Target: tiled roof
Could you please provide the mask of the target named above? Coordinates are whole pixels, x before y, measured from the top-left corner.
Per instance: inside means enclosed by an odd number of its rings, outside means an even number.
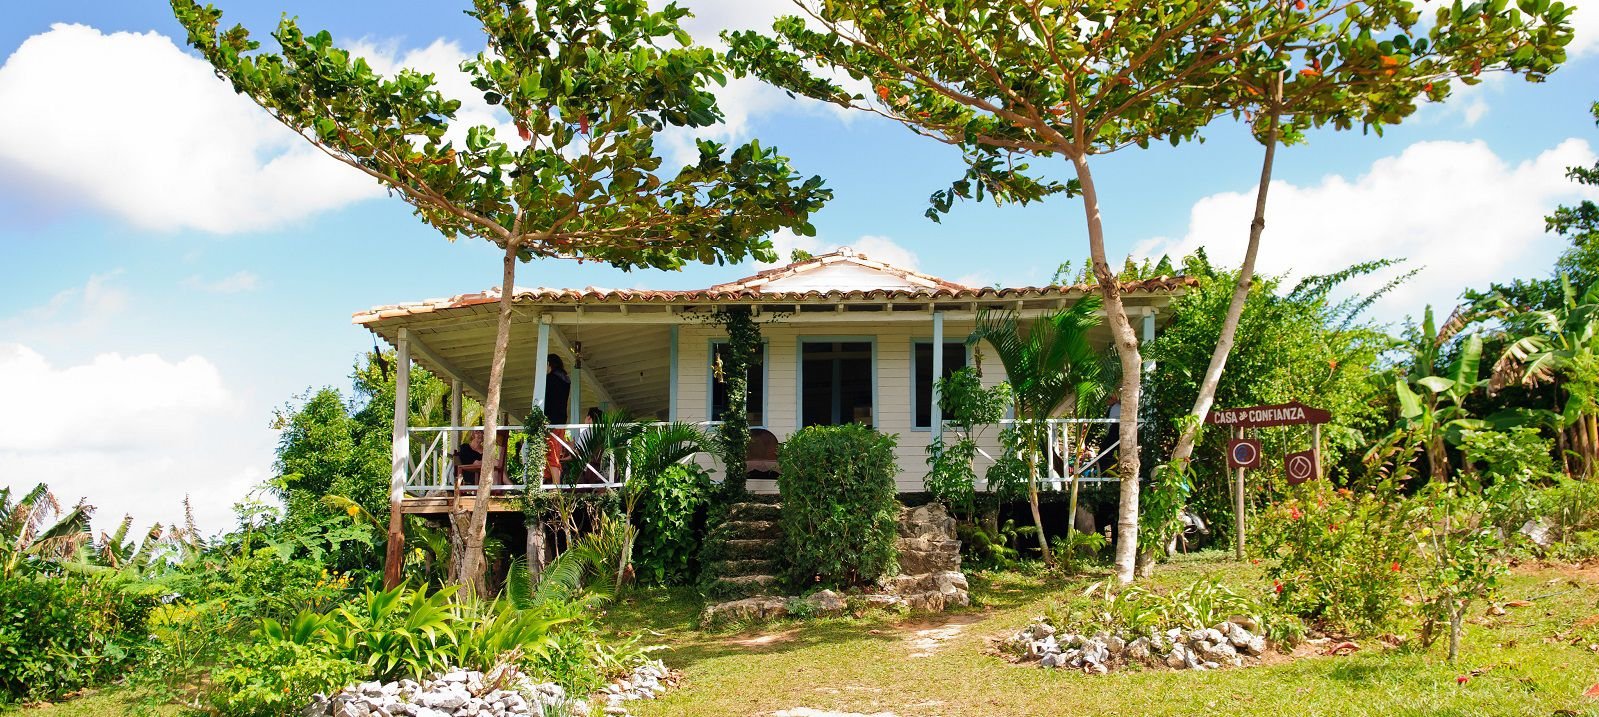
[[[859,254],[835,252],[765,271],[743,279],[694,290],[610,289],[592,286],[581,289],[516,287],[514,301],[547,304],[649,304],[842,301],[940,300],[991,300],[1045,298],[1097,292],[1097,284],[1005,288],[971,287],[867,259]],[[892,274],[917,288],[811,289],[800,291],[762,290],[768,284],[818,267],[844,261]],[[387,319],[495,303],[500,300],[500,289],[494,287],[481,292],[377,307],[354,314],[353,323],[370,324]],[[1189,277],[1162,277],[1122,283],[1123,294],[1174,293],[1197,283]]]

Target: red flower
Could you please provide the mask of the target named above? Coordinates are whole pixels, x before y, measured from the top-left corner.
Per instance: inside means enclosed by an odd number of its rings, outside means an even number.
[[[1457,684],[1466,684],[1470,680],[1470,676],[1462,675],[1461,676],[1457,676],[1456,680]]]
[[[1391,565],[1390,568],[1392,572],[1401,572],[1401,566],[1398,561],[1394,561]]]
[[[1274,582],[1274,591],[1279,594],[1283,592],[1284,588],[1283,584],[1279,579]]]
[[[1296,520],[1300,519],[1304,514],[1299,510],[1297,506],[1290,506],[1289,511],[1289,516],[1290,520]]]

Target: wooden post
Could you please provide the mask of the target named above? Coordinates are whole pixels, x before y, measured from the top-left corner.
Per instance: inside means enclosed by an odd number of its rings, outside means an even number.
[[[933,380],[930,396],[930,422],[931,438],[935,443],[942,438],[943,421],[941,407],[941,394],[939,382],[944,376],[943,346],[944,340],[944,315],[942,311],[933,310],[933,329],[932,372]]]
[[[1239,561],[1244,560],[1245,554],[1245,468],[1240,466],[1237,471],[1235,486],[1235,524],[1236,556]],[[1237,432],[1237,437],[1241,439],[1244,435],[1244,430],[1240,428]]]
[[[1323,477],[1322,452],[1321,430],[1320,424],[1313,424],[1312,428],[1313,448],[1315,456],[1315,468],[1314,479],[1320,481]]]
[[[390,511],[384,573],[384,589],[392,589],[400,584],[404,555],[404,539],[401,508],[409,469],[409,445],[408,428],[410,353],[410,343],[407,329],[402,327],[398,332],[396,345],[395,379],[396,383],[392,430]]]

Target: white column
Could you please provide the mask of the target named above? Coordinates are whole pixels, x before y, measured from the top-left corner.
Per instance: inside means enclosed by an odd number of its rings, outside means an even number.
[[[941,394],[939,383],[944,374],[944,355],[943,351],[944,335],[944,315],[943,311],[933,310],[933,332],[932,371],[933,381],[930,397],[931,439],[936,442],[942,438],[942,427]]]
[[[579,351],[574,351],[574,358],[570,377],[571,383],[570,398],[568,408],[568,415],[563,421],[572,424],[587,422],[586,415],[582,407],[582,400],[581,383],[582,377],[581,356]]]
[[[450,407],[450,424],[451,428],[448,447],[452,450],[462,442],[460,434],[462,407],[462,383],[460,379],[452,379],[451,384]]]
[[[1152,307],[1147,307],[1142,318],[1142,344],[1146,345],[1154,340],[1156,336],[1155,319],[1156,310]],[[1153,372],[1156,367],[1156,362],[1152,360],[1146,359],[1143,363],[1143,371],[1147,374]]]
[[[670,422],[678,420],[678,406],[679,358],[679,326],[674,323],[669,328],[669,409],[667,418]]]
[[[551,322],[551,317],[547,314],[541,314],[537,332],[536,353],[534,368],[535,374],[532,401],[532,406],[541,409],[545,408],[545,394],[547,382],[547,356],[549,352],[549,345]],[[561,423],[563,417],[548,417],[551,423]]]
[[[393,410],[392,446],[391,505],[397,507],[403,498],[404,487],[409,473],[409,450],[408,425],[410,353],[410,342],[407,328],[400,328],[397,336],[395,371],[396,388]]]

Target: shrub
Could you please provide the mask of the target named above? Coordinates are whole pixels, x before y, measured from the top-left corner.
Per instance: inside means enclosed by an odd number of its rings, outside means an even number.
[[[307,645],[284,640],[268,640],[236,647],[230,655],[231,666],[214,673],[212,689],[206,692],[206,703],[215,713],[239,717],[268,717],[296,713],[310,702],[315,693],[331,693],[369,674],[368,666],[329,654],[327,645]]]
[[[782,497],[781,521],[784,532],[784,556],[790,565],[790,575],[796,584],[846,587],[868,583],[896,570],[897,505],[895,439],[865,426],[852,424],[839,426],[811,426],[796,433],[781,447],[779,487]]]
[[[0,579],[0,701],[49,699],[114,678],[136,661],[146,637],[145,623],[153,601],[124,593],[105,580],[69,575],[58,577],[31,576]]]
[[[639,477],[643,496],[639,503],[635,517],[638,533],[634,550],[634,566],[642,579],[662,584],[685,584],[694,581],[698,549],[701,542],[703,512],[710,501],[714,485],[707,471],[697,464],[674,464],[656,474]]]
[[[1406,518],[1404,500],[1386,488],[1370,493],[1353,494],[1347,490],[1334,491],[1322,480],[1291,489],[1289,499],[1263,511],[1255,523],[1256,545],[1271,561],[1267,567],[1268,577],[1272,578],[1279,608],[1310,621],[1317,621],[1333,629],[1361,633],[1378,630],[1390,624],[1401,612],[1405,572],[1414,568],[1416,546]]]

